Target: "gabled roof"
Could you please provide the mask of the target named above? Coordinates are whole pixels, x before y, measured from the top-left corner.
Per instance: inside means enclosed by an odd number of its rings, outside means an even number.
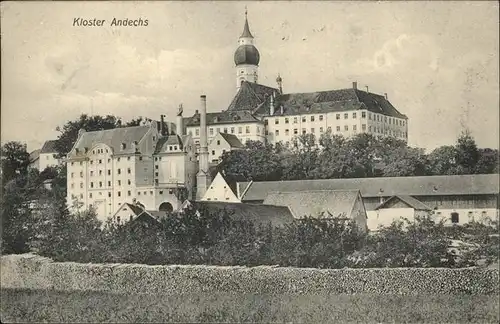
[[[283,115],[289,116],[290,115],[319,113],[338,112],[365,109],[371,112],[381,114],[392,117],[407,119],[405,115],[399,112],[384,96],[351,88],[345,89],[304,93],[292,93],[279,95],[274,101],[275,111],[273,115],[281,115],[281,105],[283,108]],[[260,115],[270,115],[270,100],[268,97],[265,103],[260,106],[256,113]]]
[[[207,113],[207,125],[230,124],[242,123],[255,122],[264,123],[254,116],[252,114],[250,111],[222,111],[224,112]],[[187,127],[192,126],[200,126],[200,116],[199,112],[191,117],[184,118],[184,122]]]
[[[74,147],[75,148],[79,149],[82,154],[85,148],[91,149],[95,144],[104,144],[108,146],[116,152],[127,154],[128,153],[136,153],[132,144],[135,141],[140,142],[145,135],[150,130],[150,126],[135,126],[133,127],[125,127],[99,131],[85,132],[82,135],[77,141]],[[126,148],[121,151],[121,144],[126,143]],[[71,153],[71,155],[75,155],[74,149]]]
[[[56,146],[57,140],[49,140],[45,142],[40,151],[40,154],[57,153]]]
[[[221,173],[222,172],[217,173],[220,174],[226,183],[230,188],[236,197],[238,197],[237,188],[237,183],[241,181],[245,181],[246,180],[243,176],[231,175],[226,175],[224,171]]]
[[[397,199],[401,201],[410,207],[416,210],[429,211],[433,210],[428,206],[420,201],[410,196],[404,195],[396,195],[398,196],[393,196],[382,203],[375,208],[375,210],[377,210],[385,207],[388,203]]]
[[[219,133],[224,140],[233,148],[243,148],[244,146],[238,138],[238,137],[232,134],[223,133]]]
[[[499,194],[499,174],[478,174],[476,175],[459,175],[404,177],[357,178],[351,179],[332,179],[310,180],[279,181],[257,182],[251,183],[244,196],[239,198],[243,201],[263,201],[270,192],[283,191],[281,192],[297,191],[320,190],[348,190],[353,189],[360,190],[362,197],[388,197],[396,195],[419,196],[426,195],[430,196],[443,195],[462,195],[495,194]],[[250,182],[239,183],[240,188],[246,188]]]
[[[40,151],[42,150],[38,149],[33,151],[29,154],[29,159],[30,163],[32,163],[36,161],[38,158],[39,160]]]
[[[207,208],[208,212],[214,212],[216,213],[225,210],[229,212],[232,220],[246,220],[251,221],[258,225],[266,225],[270,223],[274,226],[280,226],[292,222],[294,218],[288,207],[264,205],[265,204],[253,204],[233,203],[217,202],[200,201],[196,202],[191,202],[191,205],[196,207],[200,206],[203,208]]]
[[[350,218],[357,198],[359,197],[359,190],[319,190],[317,191],[285,192],[272,192],[268,194],[263,203],[268,205],[283,206],[289,207],[292,213],[295,218],[311,217],[324,218],[333,218],[335,217]]]
[[[184,145],[184,143],[183,138],[187,139],[187,136],[182,136],[182,137],[176,134],[172,134],[167,136],[161,137],[157,141],[154,153],[165,152],[169,151],[168,150],[168,145],[179,145],[179,149],[183,150],[182,149]]]
[[[278,93],[280,91],[278,89],[266,86],[256,83],[252,83],[247,81],[243,81],[239,90],[228,107],[227,111],[255,110],[260,105],[265,102],[267,98],[273,94],[274,92]]]

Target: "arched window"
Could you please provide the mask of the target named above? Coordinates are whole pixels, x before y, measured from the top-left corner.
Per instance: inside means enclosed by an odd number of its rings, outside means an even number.
[[[459,214],[456,212],[452,212],[451,215],[451,222],[454,224],[458,224],[459,222]]]

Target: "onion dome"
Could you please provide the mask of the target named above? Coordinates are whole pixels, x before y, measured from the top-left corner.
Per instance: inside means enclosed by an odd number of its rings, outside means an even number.
[[[254,65],[258,65],[260,60],[260,56],[259,52],[255,46],[253,45],[240,45],[235,52],[234,57],[234,61],[236,65],[241,65],[245,64]]]

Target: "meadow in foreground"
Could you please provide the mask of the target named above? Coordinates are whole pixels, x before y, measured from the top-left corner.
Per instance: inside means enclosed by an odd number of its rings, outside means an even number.
[[[289,295],[221,294],[216,293],[201,295],[180,294],[176,296],[138,295],[125,295],[96,292],[72,292],[40,291],[1,289],[1,322],[66,322],[121,322],[125,323],[164,322],[243,322],[344,323],[348,322],[367,323],[418,323],[462,323],[466,322],[485,323],[498,323],[500,319],[500,303],[497,296],[467,295],[422,295],[410,296],[365,294],[357,295]]]

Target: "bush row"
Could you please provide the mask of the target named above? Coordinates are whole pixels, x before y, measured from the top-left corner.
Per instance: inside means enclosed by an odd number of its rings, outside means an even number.
[[[42,289],[50,289],[68,291],[76,290],[173,295],[188,293],[212,292],[262,294],[361,294],[361,293],[410,295],[415,294],[499,294],[499,269],[473,268],[459,269],[437,268],[333,269],[287,268],[267,266],[245,267],[198,266],[194,265],[180,266],[154,266],[134,264],[84,264],[69,262],[54,262],[50,259],[29,255],[10,255],[1,257],[1,271],[2,287],[7,288]]]

